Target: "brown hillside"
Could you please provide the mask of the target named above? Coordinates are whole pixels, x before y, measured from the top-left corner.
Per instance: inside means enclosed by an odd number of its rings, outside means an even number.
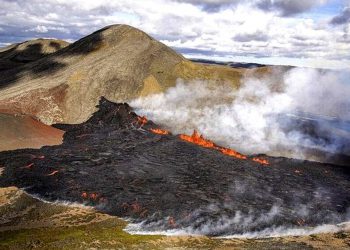
[[[48,56],[11,70],[4,71],[0,80],[0,108],[7,108],[36,116],[46,124],[61,122],[70,123],[78,123],[84,121],[95,111],[95,107],[100,97],[104,96],[113,101],[127,101],[133,98],[163,91],[169,87],[174,86],[178,78],[189,80],[197,78],[223,82],[231,82],[233,87],[237,87],[241,76],[245,69],[235,69],[225,66],[217,66],[192,63],[171,49],[138,29],[125,25],[113,25],[100,30]]]
[[[64,132],[60,130],[44,124],[31,117],[27,115],[16,114],[10,113],[0,113],[0,151],[17,149],[22,148],[39,148],[45,145],[56,145],[61,143]]]

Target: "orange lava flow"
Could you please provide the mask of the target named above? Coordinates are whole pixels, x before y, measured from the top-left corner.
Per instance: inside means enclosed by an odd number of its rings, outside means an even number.
[[[268,160],[262,158],[254,157],[252,160],[263,165],[269,165],[269,164]]]
[[[168,224],[172,227],[176,227],[176,223],[174,217],[169,217],[168,222]]]
[[[95,193],[92,193],[89,195],[90,199],[94,200],[98,200],[97,199],[99,195]]]
[[[59,171],[58,170],[54,170],[54,171],[47,175],[48,176],[52,176],[58,173]]]
[[[139,115],[137,118],[138,119],[138,123],[142,126],[145,125],[148,121],[146,117],[144,116],[140,117]]]
[[[227,148],[219,148],[220,152],[226,155],[232,156],[239,159],[247,159],[247,156],[244,155],[237,152],[237,151]]]
[[[180,138],[183,140],[199,145],[203,147],[212,148],[216,147],[215,146],[213,142],[209,140],[203,138],[203,136],[199,134],[195,129],[193,133],[191,136],[190,136],[183,134],[180,135]]]
[[[247,156],[244,155],[239,153],[238,152],[231,149],[217,146],[211,141],[206,139],[195,130],[194,130],[193,134],[190,136],[182,134],[180,136],[181,139],[187,141],[204,147],[211,148],[218,150],[222,153],[226,155],[234,157],[240,159],[247,159]]]
[[[105,202],[108,200],[104,198],[103,197],[99,198],[101,196],[97,193],[94,193],[82,192],[81,197],[84,199],[89,199],[95,201],[99,200],[99,202]]]
[[[151,127],[150,131],[153,133],[158,134],[165,135],[169,134],[169,131],[160,129],[152,129]]]

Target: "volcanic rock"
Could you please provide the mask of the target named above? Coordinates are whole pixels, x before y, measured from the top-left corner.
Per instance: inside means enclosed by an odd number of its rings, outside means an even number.
[[[165,135],[154,134],[149,130],[158,126],[152,122],[142,123],[143,119],[133,112],[128,104],[115,104],[102,97],[97,112],[84,123],[75,125],[59,124],[54,126],[65,130],[64,141],[61,145],[43,147],[39,149],[24,149],[0,153],[0,164],[3,169],[0,185],[4,187],[14,185],[48,200],[63,200],[91,205],[104,212],[114,215],[132,218],[133,223],[143,221],[142,230],[156,230],[178,229],[187,232],[214,235],[223,235],[260,232],[277,228],[300,228],[330,223],[335,224],[345,221],[350,203],[350,168],[320,163],[264,156],[249,156],[245,160],[226,155],[215,149],[202,147],[182,140],[177,136],[169,134]],[[254,157],[266,158],[268,165],[253,161]]]
[[[51,249],[63,248],[76,249],[82,248],[115,249],[171,249],[175,247],[182,249],[210,249],[214,247],[218,249],[332,249],[346,249],[349,244],[350,234],[349,225],[344,225],[342,231],[335,233],[312,235],[308,236],[258,239],[226,239],[198,236],[177,236],[169,237],[154,235],[132,235],[123,231],[127,223],[119,218],[100,213],[90,207],[74,206],[67,206],[57,203],[48,203],[30,196],[21,190],[14,187],[0,188],[0,249],[26,249],[30,248]]]

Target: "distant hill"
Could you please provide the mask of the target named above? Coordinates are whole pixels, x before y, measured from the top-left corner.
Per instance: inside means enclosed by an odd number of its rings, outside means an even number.
[[[212,64],[219,65],[229,66],[233,68],[254,68],[265,67],[269,65],[260,64],[256,63],[252,63],[234,62],[228,62],[216,61],[204,59],[191,59],[192,62],[208,64]]]
[[[37,39],[35,40],[27,41],[22,43],[14,44],[0,49],[0,72],[18,67],[24,64],[32,62],[42,58],[47,55],[55,52],[65,47],[70,44],[67,42],[62,40],[48,39]]]
[[[154,39],[142,31],[127,25],[112,25],[95,32],[69,45],[62,43],[56,47],[48,40],[37,40],[24,43],[36,47],[42,46],[46,52],[34,53],[20,53],[18,48],[24,44],[11,46],[0,52],[0,58],[5,58],[9,60],[9,65],[17,62],[23,64],[17,67],[3,65],[1,73],[0,82],[0,108],[10,109],[15,112],[24,113],[36,116],[42,121],[47,124],[62,122],[67,123],[78,123],[86,120],[96,110],[95,106],[102,95],[113,101],[124,102],[133,98],[163,91],[176,84],[176,79],[181,78],[186,80],[201,79],[230,83],[235,88],[239,86],[242,74],[246,72],[246,69],[235,69],[228,66],[212,65],[191,62],[170,48]],[[35,45],[35,41],[45,41],[44,45]],[[266,67],[260,69],[265,72]],[[41,54],[46,54],[42,58]]]

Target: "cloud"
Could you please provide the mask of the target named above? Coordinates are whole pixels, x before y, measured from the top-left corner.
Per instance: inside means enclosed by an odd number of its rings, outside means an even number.
[[[342,12],[338,15],[332,18],[331,23],[331,24],[335,25],[339,25],[344,24],[350,22],[350,7],[345,7],[347,8],[344,8]]]
[[[224,8],[229,6],[233,6],[243,1],[239,0],[176,0],[174,1],[180,2],[187,3],[195,5],[200,6],[204,9],[203,10],[210,12],[216,12]]]
[[[258,32],[247,34],[243,34],[245,33],[238,34],[233,37],[234,40],[240,42],[257,41],[267,41],[268,39],[268,38],[267,34],[261,31],[256,31]]]
[[[140,29],[166,44],[192,57],[219,57],[223,60],[233,61],[238,57],[245,57],[253,61],[262,58],[274,58],[275,62],[296,65],[305,65],[309,60],[324,62],[323,67],[332,67],[336,65],[342,67],[348,67],[347,56],[350,48],[348,29],[338,25],[328,26],[330,15],[318,20],[298,15],[285,17],[281,14],[293,13],[297,10],[302,11],[322,3],[322,1],[285,1],[264,1],[268,6],[256,8],[257,3],[263,4],[262,0],[243,1],[213,0],[200,1],[196,0],[102,0],[98,1],[88,0],[48,0],[44,1],[36,0],[21,1],[17,0],[10,1],[0,0],[0,43],[4,44],[18,42],[35,38],[48,37],[74,41],[110,24],[121,23],[127,24]]]
[[[48,28],[46,26],[42,25],[37,25],[36,27],[28,30],[26,31],[32,31],[40,33],[46,33],[48,32]]]
[[[309,0],[305,1],[285,0],[261,0],[257,2],[257,7],[263,10],[268,11],[278,11],[283,16],[290,16],[305,12],[313,8],[314,7],[325,3],[327,1],[321,0]]]

